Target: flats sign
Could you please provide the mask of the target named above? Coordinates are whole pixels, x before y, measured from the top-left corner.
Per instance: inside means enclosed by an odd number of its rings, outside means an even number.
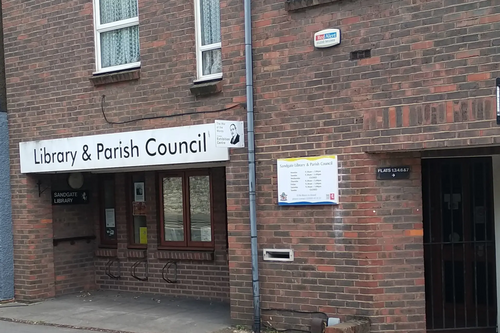
[[[131,168],[161,165],[182,164],[221,161],[227,161],[229,157],[227,148],[216,147],[215,140],[215,123],[199,125],[108,134],[26,142],[19,143],[21,172],[24,173],[63,172],[87,171],[122,168]]]

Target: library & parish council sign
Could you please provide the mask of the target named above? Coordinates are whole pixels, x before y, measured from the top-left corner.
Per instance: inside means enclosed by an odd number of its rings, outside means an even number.
[[[137,131],[56,139],[25,142],[19,143],[20,155],[21,173],[65,172],[86,171],[132,167],[224,161],[229,160],[228,148],[215,147],[215,123],[207,124]]]
[[[278,192],[278,205],[323,205],[338,204],[338,160],[336,155],[326,155],[328,156],[277,159],[277,166]]]

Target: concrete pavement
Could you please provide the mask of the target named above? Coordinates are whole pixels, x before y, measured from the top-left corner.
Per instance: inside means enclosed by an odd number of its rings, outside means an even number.
[[[161,333],[229,333],[234,331],[230,327],[230,318],[229,305],[224,303],[179,298],[157,295],[110,291],[92,291],[58,297],[33,304],[9,303],[0,305],[0,320],[14,321],[24,323],[33,323],[70,328],[78,328],[94,331],[98,330],[102,332]]]
[[[8,322],[4,321],[0,321],[0,332],[11,333],[95,333],[95,331],[82,330],[78,330],[74,329],[53,327],[49,326],[35,325]]]

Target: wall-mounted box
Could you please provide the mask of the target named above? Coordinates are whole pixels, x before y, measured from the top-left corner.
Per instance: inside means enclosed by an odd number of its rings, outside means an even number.
[[[341,40],[341,36],[340,31],[339,29],[326,29],[316,32],[314,35],[314,47],[319,48],[325,48],[334,46],[340,44]]]

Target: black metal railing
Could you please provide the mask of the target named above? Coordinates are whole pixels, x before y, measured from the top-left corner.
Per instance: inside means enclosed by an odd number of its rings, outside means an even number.
[[[168,283],[178,283],[177,276],[177,263],[173,261],[170,261],[166,263],[162,269],[162,279]],[[173,278],[171,278],[167,276],[173,269]]]
[[[114,279],[118,279],[121,278],[121,263],[119,258],[115,257],[108,260],[105,267],[105,274],[109,277]],[[114,263],[117,263],[117,268],[118,274],[116,275],[111,272],[112,267]]]

